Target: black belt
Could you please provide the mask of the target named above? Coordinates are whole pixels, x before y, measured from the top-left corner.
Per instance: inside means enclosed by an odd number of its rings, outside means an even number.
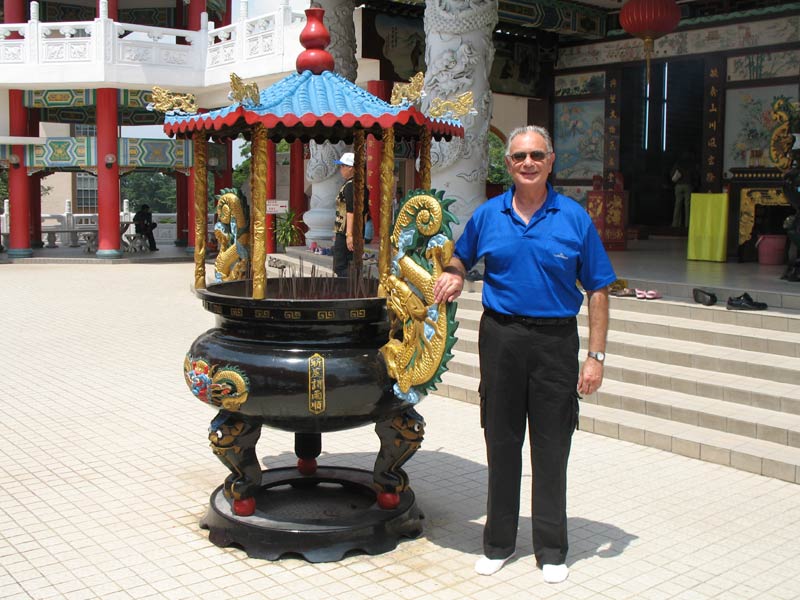
[[[576,323],[576,317],[535,317],[503,314],[484,307],[484,312],[497,321],[503,323],[511,323],[520,324],[526,326],[545,326],[566,325]]]

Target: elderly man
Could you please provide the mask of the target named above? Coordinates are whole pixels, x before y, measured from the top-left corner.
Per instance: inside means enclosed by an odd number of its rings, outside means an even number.
[[[536,560],[547,583],[560,583],[568,577],[567,556],[566,475],[572,435],[578,423],[578,394],[593,394],[602,384],[608,319],[608,285],[617,279],[590,217],[576,201],[555,192],[547,181],[555,159],[550,135],[543,127],[529,126],[514,130],[509,136],[505,161],[514,184],[509,191],[484,203],[474,212],[457,244],[453,258],[435,284],[435,301],[454,301],[461,293],[467,272],[482,258],[485,264],[482,298],[484,309],[479,332],[481,420],[486,441],[489,479],[486,522],[484,530],[484,554],[475,564],[476,573],[489,576],[499,571],[515,552],[518,521],[522,462],[521,453],[527,424],[532,448],[533,486],[533,544]],[[576,279],[588,293],[589,336],[587,357],[579,371],[579,342],[576,317],[584,298]]]

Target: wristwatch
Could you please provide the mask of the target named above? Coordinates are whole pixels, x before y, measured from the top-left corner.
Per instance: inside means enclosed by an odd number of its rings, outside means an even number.
[[[588,355],[589,358],[592,358],[596,360],[601,363],[603,363],[605,359],[605,353],[601,351],[597,352],[589,351],[587,355]]]

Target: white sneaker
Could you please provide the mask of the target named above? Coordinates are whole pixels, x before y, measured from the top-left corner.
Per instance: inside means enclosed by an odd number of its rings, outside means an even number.
[[[476,573],[482,575],[489,576],[494,574],[501,570],[506,563],[515,555],[513,553],[504,559],[491,559],[485,556],[481,556],[476,562],[474,568]]]
[[[551,584],[560,583],[566,580],[569,574],[569,569],[566,564],[561,564],[557,565],[551,564],[544,564],[542,567],[544,581]]]

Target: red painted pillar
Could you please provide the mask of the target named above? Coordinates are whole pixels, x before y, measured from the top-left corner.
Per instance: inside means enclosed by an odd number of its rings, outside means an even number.
[[[232,0],[226,0],[225,13],[222,20],[222,27],[227,26],[231,24],[232,20]]]
[[[177,29],[183,29],[185,26],[185,21],[184,14],[185,6],[182,0],[176,0],[175,5],[175,20],[174,27]]]
[[[27,2],[24,0],[4,0],[3,6],[4,8],[4,23],[23,23],[27,21],[26,14],[26,8]],[[12,38],[19,35],[16,34],[11,36]]]
[[[29,257],[33,254],[30,244],[30,208],[31,204],[30,183],[25,162],[25,146],[19,145],[13,145],[10,152],[19,159],[16,164],[12,164],[8,174],[10,224],[9,247],[8,253],[9,257]],[[9,90],[9,131],[11,136],[26,136],[28,131],[27,118],[27,109],[23,106],[23,90]]]
[[[194,31],[199,31],[201,27],[201,14],[206,11],[206,0],[192,0],[188,7],[188,15],[186,29]]]
[[[118,154],[118,90],[114,88],[99,88],[97,92],[96,121],[97,139],[98,217],[98,244],[97,257],[112,258],[121,257],[120,244],[120,188]]]
[[[188,220],[188,177],[180,172],[175,172],[176,190],[176,235],[175,246],[180,247],[186,247],[188,242],[187,240]]]
[[[379,239],[380,229],[381,188],[380,169],[383,146],[383,142],[368,135],[367,142],[367,154],[366,177],[370,202],[370,212],[374,229],[374,235],[373,240]],[[381,80],[374,80],[367,83],[367,91],[384,100],[389,102],[393,82]]]
[[[267,144],[268,163],[266,188],[266,199],[276,199],[276,144],[270,140]],[[275,218],[275,214],[267,214],[265,225],[267,233],[266,246],[266,254],[272,254],[276,252],[276,243],[274,231]]]
[[[304,145],[302,141],[297,140],[291,144],[290,149],[289,203],[290,207],[297,215],[297,223],[303,227],[302,216],[307,209],[304,187],[305,180],[304,175]],[[301,241],[305,243],[304,237],[301,237]]]
[[[43,173],[37,173],[29,177],[30,193],[30,228],[31,248],[40,248],[44,245],[42,241],[41,206],[41,184],[43,177]],[[27,135],[31,137],[39,137],[39,125],[40,121],[38,109],[27,109],[28,116]]]
[[[196,237],[195,232],[195,204],[194,200],[195,196],[195,169],[192,167],[187,178],[187,244],[186,249],[187,253],[193,254],[194,250]]]

